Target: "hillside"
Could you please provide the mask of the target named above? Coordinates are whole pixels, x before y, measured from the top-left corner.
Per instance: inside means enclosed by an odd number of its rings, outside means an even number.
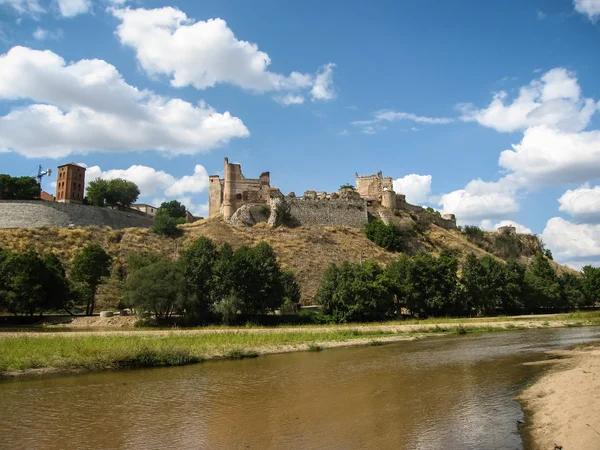
[[[393,260],[398,255],[380,248],[367,239],[361,230],[342,226],[328,227],[269,228],[264,224],[246,228],[236,228],[218,219],[209,219],[182,226],[183,234],[180,238],[174,239],[159,237],[149,229],[133,228],[118,230],[97,227],[71,228],[46,227],[0,230],[0,246],[11,250],[22,251],[30,249],[40,252],[52,252],[69,262],[80,248],[90,242],[98,242],[116,259],[111,280],[100,294],[99,307],[116,305],[118,275],[126,263],[127,253],[159,253],[170,258],[175,258],[200,236],[207,236],[218,244],[229,243],[234,249],[244,245],[252,246],[262,241],[269,243],[274,249],[282,266],[294,271],[302,287],[304,304],[312,304],[322,272],[331,262],[341,262],[345,260],[358,261],[362,252],[364,259],[386,264]],[[407,239],[407,252],[412,253],[421,249],[435,253],[448,249],[461,259],[472,251],[479,256],[488,254],[483,248],[490,248],[495,233],[486,233],[486,240],[478,246],[468,240],[464,234],[455,230],[447,230],[432,224],[425,230]],[[537,238],[519,234],[521,254],[519,260],[525,264],[536,251],[531,245],[537,246]],[[535,244],[524,241],[535,239]]]

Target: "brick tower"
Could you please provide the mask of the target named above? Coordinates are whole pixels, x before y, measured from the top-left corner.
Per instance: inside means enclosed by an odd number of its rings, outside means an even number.
[[[85,168],[74,163],[68,163],[58,167],[58,170],[56,184],[56,201],[66,203],[80,203],[83,201],[85,184]]]

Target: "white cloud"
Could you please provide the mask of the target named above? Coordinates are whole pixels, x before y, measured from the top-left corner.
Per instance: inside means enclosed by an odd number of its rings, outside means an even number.
[[[204,191],[209,185],[209,176],[205,168],[201,165],[195,165],[194,174],[190,176],[185,176],[178,180],[165,190],[166,194],[175,196],[184,194],[185,193],[198,193]]]
[[[507,226],[511,226],[515,227],[518,233],[529,234],[533,234],[533,231],[529,228],[517,222],[510,220],[502,220],[492,225],[492,221],[487,219],[480,222],[480,227],[488,231],[494,231],[501,227]]]
[[[59,10],[60,14],[64,17],[73,17],[78,15],[87,13],[91,10],[92,6],[92,0],[57,0]]]
[[[438,125],[451,123],[456,120],[452,118],[420,116],[412,113],[402,112],[391,110],[380,110],[373,113],[374,119],[353,121],[351,124],[360,128],[363,133],[368,134],[374,134],[387,128],[383,123],[397,121],[406,120],[423,124],[434,124]],[[418,131],[413,126],[411,131]]]
[[[508,95],[504,90],[496,93],[487,108],[477,109],[471,104],[461,104],[457,106],[462,114],[461,119],[465,121],[475,121],[484,126],[496,129],[501,132],[511,132],[539,125],[548,125],[564,131],[580,131],[587,126],[598,107],[592,98],[581,98],[581,90],[576,77],[573,73],[559,67],[546,72],[539,80],[532,81],[529,85],[521,87],[517,98],[507,104]]]
[[[596,221],[600,219],[600,186],[590,187],[589,183],[587,183],[574,190],[568,190],[557,200],[560,204],[559,210],[567,213],[584,221]]]
[[[196,194],[201,193],[208,189],[209,181],[206,169],[201,165],[195,165],[194,175],[188,175],[178,178],[164,171],[141,165],[134,165],[126,169],[113,169],[104,171],[98,166],[88,167],[86,171],[86,187],[92,181],[99,179],[110,179],[121,178],[136,183],[140,190],[140,198],[144,197],[153,205],[158,207],[163,201],[177,200],[184,204],[193,215],[206,216],[208,212],[208,204],[198,203],[190,194]],[[79,165],[86,166],[85,162]]]
[[[193,86],[198,89],[206,89],[220,83],[232,84],[254,92],[311,90],[312,99],[327,100],[333,98],[332,76],[333,64],[324,65],[315,76],[293,71],[288,76],[268,70],[272,60],[267,53],[259,49],[257,44],[238,39],[225,21],[219,18],[195,21],[179,9],[171,7],[154,9],[119,9],[113,8],[109,11],[122,22],[117,27],[116,34],[122,44],[134,49],[139,63],[146,72],[152,75],[167,75],[173,87]]]
[[[34,103],[17,107],[4,116],[0,116],[0,152],[14,151],[29,157],[63,157],[70,154],[97,151],[119,152],[148,150],[152,149],[169,154],[194,154],[215,148],[235,138],[247,137],[249,133],[242,121],[228,112],[219,113],[203,102],[194,105],[180,99],[163,97],[146,90],[140,90],[126,83],[115,67],[102,60],[83,60],[67,63],[58,55],[50,51],[38,51],[23,47],[14,47],[0,58],[0,100],[28,100]]]
[[[59,29],[55,31],[51,31],[44,29],[38,26],[35,31],[31,34],[34,38],[34,39],[42,41],[47,39],[52,40],[56,40],[64,38],[64,33],[62,29]]]
[[[0,0],[0,5],[6,5],[13,8],[17,13],[22,14],[27,14],[31,15],[35,17],[45,12],[44,8],[39,4],[38,0]]]
[[[333,85],[333,69],[336,65],[332,63],[329,63],[320,68],[320,69],[317,73],[315,79],[314,84],[311,90],[311,95],[313,100],[330,100],[335,98],[335,91]]]
[[[553,251],[555,259],[562,260],[572,260],[588,258],[596,258],[600,257],[600,225],[580,224],[576,224],[559,217],[555,217],[548,220],[542,235],[542,237],[547,247]]]
[[[303,104],[305,99],[300,95],[288,94],[284,96],[278,96],[274,97],[275,101],[283,105],[286,105]]]
[[[574,0],[574,7],[577,12],[587,15],[589,19],[593,22],[597,21],[600,16],[600,0]]]
[[[515,192],[510,185],[502,182],[490,183],[479,180],[473,180],[463,189],[457,190],[440,196],[438,203],[442,208],[444,214],[455,214],[459,223],[475,223],[485,219],[489,219],[493,218],[498,219],[519,211],[519,205],[515,198]]]
[[[514,182],[524,186],[542,186],[573,182],[581,182],[600,177],[600,130],[571,133],[557,130],[547,126],[538,126],[526,130],[520,143],[513,146],[513,150],[506,150],[501,153],[498,165],[512,172],[509,176]]]
[[[424,175],[410,174],[393,181],[393,187],[395,192],[399,194],[405,194],[407,203],[416,204],[420,204],[426,202],[431,190],[432,175]]]

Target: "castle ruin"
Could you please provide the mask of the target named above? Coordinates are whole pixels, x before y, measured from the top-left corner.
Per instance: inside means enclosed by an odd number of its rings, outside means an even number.
[[[221,214],[224,220],[236,226],[248,226],[260,222],[266,222],[272,225],[281,221],[278,217],[281,203],[285,203],[292,221],[298,225],[334,226],[341,225],[360,228],[368,223],[370,213],[381,217],[386,223],[390,221],[394,211],[404,214],[431,214],[433,223],[443,228],[456,229],[456,218],[452,215],[441,216],[437,213],[433,214],[421,207],[407,203],[405,195],[394,192],[392,177],[384,177],[381,171],[373,175],[356,175],[356,189],[349,187],[333,193],[319,192],[312,190],[305,191],[303,196],[297,197],[293,192],[285,196],[276,188],[270,186],[270,172],[263,172],[258,179],[245,178],[242,173],[240,164],[232,164],[225,157],[224,178],[214,175],[209,176],[209,216],[213,217]]]
[[[258,179],[245,178],[242,173],[240,164],[229,163],[228,158],[224,158],[224,178],[221,179],[218,175],[210,175],[209,180],[209,216],[212,217],[221,213],[225,220],[229,220],[231,217],[241,206],[249,204],[256,205],[268,205],[270,198],[270,176],[269,172],[263,172]]]

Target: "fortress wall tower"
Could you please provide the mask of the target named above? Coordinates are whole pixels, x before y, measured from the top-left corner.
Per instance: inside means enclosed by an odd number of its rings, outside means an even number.
[[[63,203],[83,203],[85,184],[85,168],[74,163],[68,163],[58,167],[58,171],[56,183],[56,201]]]
[[[268,204],[270,199],[270,176],[269,172],[262,173],[258,179],[245,178],[242,173],[240,164],[233,164],[228,162],[228,158],[224,158],[224,178],[220,179],[217,175],[210,176],[209,203],[209,216],[213,216],[219,213],[222,214],[225,220],[229,220],[234,213],[242,206],[248,204]]]
[[[385,189],[393,191],[393,182],[392,177],[383,177],[381,171],[374,175],[359,175],[356,172],[356,187],[361,197],[370,200],[375,200],[379,201],[382,197],[383,193]]]
[[[397,208],[397,200],[396,193],[392,190],[384,190],[382,193],[382,197],[381,204],[384,208],[391,209],[393,209],[392,210]]]

